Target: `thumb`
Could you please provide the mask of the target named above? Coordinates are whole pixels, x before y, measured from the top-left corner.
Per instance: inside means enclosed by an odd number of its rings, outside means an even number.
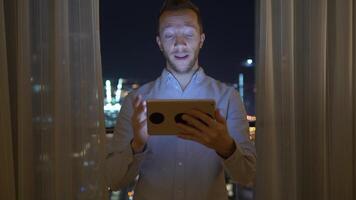
[[[225,124],[226,123],[226,119],[224,117],[221,113],[221,110],[217,109],[215,111],[215,117],[218,122]]]

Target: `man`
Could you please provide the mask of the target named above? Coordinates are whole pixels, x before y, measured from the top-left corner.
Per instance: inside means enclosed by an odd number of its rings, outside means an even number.
[[[107,157],[107,175],[110,187],[114,189],[125,187],[139,175],[134,191],[135,199],[155,200],[159,199],[170,200],[174,199],[215,200],[224,200],[228,199],[226,190],[224,168],[233,181],[243,184],[249,184],[254,180],[256,159],[254,147],[248,139],[248,125],[244,108],[239,95],[234,88],[228,86],[206,75],[198,63],[198,54],[203,45],[205,38],[200,17],[199,9],[189,1],[168,1],[164,5],[159,16],[158,34],[156,38],[157,43],[166,60],[166,67],[159,78],[135,90],[126,97],[120,112],[114,135],[114,142],[115,150]],[[215,114],[216,121],[198,110],[192,110],[182,117],[190,125],[177,124],[181,132],[176,136],[149,136],[147,132],[146,99],[214,99],[218,108]]]

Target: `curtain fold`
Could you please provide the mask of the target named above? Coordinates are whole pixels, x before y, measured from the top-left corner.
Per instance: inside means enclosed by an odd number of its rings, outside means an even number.
[[[61,0],[47,1],[1,0],[1,5],[5,7],[1,10],[1,38],[1,69],[1,99],[1,111],[6,111],[1,113],[1,136],[6,140],[0,140],[0,148],[6,148],[5,154],[8,158],[6,168],[10,170],[6,180],[9,184],[9,196],[16,190],[17,199],[106,199],[106,191],[101,170],[105,140],[105,134],[103,108],[99,32],[99,0],[79,1]],[[9,86],[5,85],[8,79]],[[13,184],[13,192],[10,190]]]
[[[6,40],[5,25],[4,4],[3,0],[0,0],[0,130],[1,128],[0,137],[0,177],[0,199],[16,200],[15,185],[14,160],[13,156],[12,143],[12,137],[10,105],[8,76],[7,63]]]
[[[356,25],[356,6],[352,0],[312,0],[266,0],[259,1],[257,10],[259,14],[257,39],[258,46],[257,89],[257,144],[258,158],[257,185],[256,191],[257,199],[318,199],[322,200],[333,199],[355,199],[356,177],[355,149],[356,141],[355,129],[356,113],[355,89]]]

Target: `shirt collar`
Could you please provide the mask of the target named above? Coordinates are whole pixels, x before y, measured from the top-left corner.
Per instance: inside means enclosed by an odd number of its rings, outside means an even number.
[[[199,67],[195,73],[193,75],[191,82],[198,83],[202,81],[202,79],[203,81],[206,75],[202,67]],[[164,68],[161,75],[163,81],[167,82],[170,81],[175,80],[175,78],[172,73],[167,70],[167,68]]]

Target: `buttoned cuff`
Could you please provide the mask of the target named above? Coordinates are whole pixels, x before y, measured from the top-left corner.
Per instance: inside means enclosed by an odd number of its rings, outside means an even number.
[[[133,150],[131,146],[131,142],[126,149],[125,152],[125,153],[130,160],[130,162],[140,162],[144,159],[146,154],[147,154],[147,143],[145,146],[142,152],[137,153],[136,154]]]
[[[229,169],[230,167],[234,167],[235,164],[236,166],[236,161],[237,161],[243,157],[243,151],[238,143],[234,140],[235,146],[236,148],[232,155],[231,155],[227,158],[225,159],[221,157],[220,157],[223,161],[224,165]]]

